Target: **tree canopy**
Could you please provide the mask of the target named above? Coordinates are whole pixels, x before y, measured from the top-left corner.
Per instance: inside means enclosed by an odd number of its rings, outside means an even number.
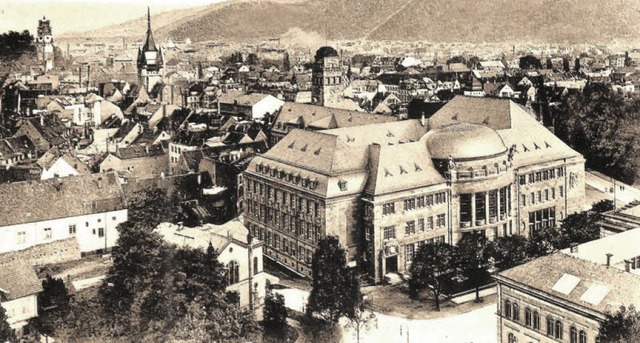
[[[310,294],[307,307],[307,311],[308,315],[316,314],[328,322],[335,324],[342,316],[351,317],[359,301],[359,285],[354,274],[348,268],[346,264],[346,252],[336,236],[329,236],[319,241],[318,248],[314,254],[312,262],[312,284],[313,288]]]
[[[35,51],[35,46],[33,46],[34,38],[27,29],[21,32],[11,31],[0,34],[0,57],[6,57],[4,56],[13,57],[18,56],[26,52],[31,52]]]
[[[519,58],[519,67],[522,69],[538,69],[536,70],[542,69],[542,64],[540,60],[536,57],[532,55],[527,55]]]
[[[627,308],[623,306],[616,313],[607,313],[605,321],[601,325],[599,329],[600,343],[628,343],[637,342],[640,335],[640,314],[633,305],[632,305]]]
[[[42,281],[42,285],[43,291],[38,294],[38,316],[37,321],[38,331],[43,334],[50,335],[54,335],[57,328],[61,326],[61,321],[69,314],[70,308],[69,302],[70,298],[68,291],[62,279],[58,278],[54,278],[47,274],[46,279]]]
[[[1,306],[0,307],[0,341],[3,342],[12,342],[16,340],[16,338],[8,322],[8,316],[5,309]]]
[[[415,255],[410,268],[410,275],[409,286],[411,298],[417,299],[421,290],[428,289],[432,292],[435,302],[436,310],[440,312],[440,302],[439,297],[449,289],[453,283],[453,279],[456,275],[456,247],[448,244],[425,244],[419,248]]]
[[[463,235],[456,245],[457,259],[457,263],[461,273],[468,281],[468,284],[476,289],[476,301],[480,302],[479,288],[488,282],[491,278],[489,271],[489,264],[490,250],[488,242],[484,235],[475,233]]]

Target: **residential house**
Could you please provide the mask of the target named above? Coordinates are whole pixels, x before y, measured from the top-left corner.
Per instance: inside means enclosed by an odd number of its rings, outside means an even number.
[[[38,295],[42,290],[41,282],[32,266],[25,261],[17,259],[15,260],[0,261],[0,306],[5,310],[8,317],[8,323],[18,338],[26,338],[34,333],[29,326],[29,321],[38,317]]]
[[[42,169],[41,180],[70,176],[85,175],[91,174],[89,167],[82,162],[78,158],[74,153],[61,151],[56,147],[54,147],[41,156],[36,163]]]
[[[284,102],[271,95],[260,94],[260,93],[245,94],[241,92],[227,92],[222,94],[218,97],[220,112],[220,114],[229,115],[240,116],[246,119],[262,119],[266,116],[275,114],[283,106]]]
[[[116,171],[123,180],[134,179],[144,179],[162,177],[169,173],[169,156],[162,145],[133,146],[118,148],[115,153],[110,153],[99,165],[101,172]]]

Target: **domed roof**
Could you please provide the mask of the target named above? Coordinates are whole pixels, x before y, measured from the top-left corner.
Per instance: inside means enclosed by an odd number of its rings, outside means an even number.
[[[496,155],[507,152],[507,148],[499,134],[494,130],[486,126],[482,125],[467,123],[460,123],[446,126],[429,132],[424,136],[430,153],[433,159],[447,159],[450,155],[456,159],[474,159]]]
[[[325,57],[333,57],[338,56],[338,52],[332,47],[328,46],[323,46],[317,50],[315,56],[315,60],[317,61]]]

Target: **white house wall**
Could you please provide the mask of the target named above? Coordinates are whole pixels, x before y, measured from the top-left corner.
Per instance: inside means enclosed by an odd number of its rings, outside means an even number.
[[[1,303],[0,305],[5,309],[8,316],[8,322],[12,329],[18,329],[26,325],[28,320],[37,316],[37,295],[32,295]]]
[[[126,209],[87,215],[29,223],[0,227],[0,253],[21,250],[40,244],[45,244],[57,240],[61,240],[76,236],[81,252],[85,253],[103,249],[111,248],[116,245],[116,241],[118,237],[117,225],[128,220],[128,213]],[[76,234],[70,234],[69,229],[70,225],[76,225]],[[45,237],[45,228],[51,228],[51,238]],[[99,237],[99,228],[104,228],[104,237]],[[24,232],[24,238],[20,238],[18,232]]]

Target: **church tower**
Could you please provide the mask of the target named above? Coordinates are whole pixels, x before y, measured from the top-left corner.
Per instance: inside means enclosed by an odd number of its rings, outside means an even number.
[[[37,60],[42,66],[45,72],[51,71],[54,67],[54,53],[53,38],[50,23],[50,21],[44,17],[39,21],[36,40]]]
[[[315,55],[315,60],[312,72],[312,103],[316,105],[325,106],[337,101],[343,88],[343,73],[340,58],[336,50],[331,47],[326,46],[318,49]]]
[[[147,16],[148,26],[144,45],[139,49],[137,62],[138,74],[138,81],[141,88],[145,88],[147,92],[150,92],[156,83],[160,83],[164,81],[164,66],[162,50],[156,45],[151,29],[150,12],[149,7]]]

